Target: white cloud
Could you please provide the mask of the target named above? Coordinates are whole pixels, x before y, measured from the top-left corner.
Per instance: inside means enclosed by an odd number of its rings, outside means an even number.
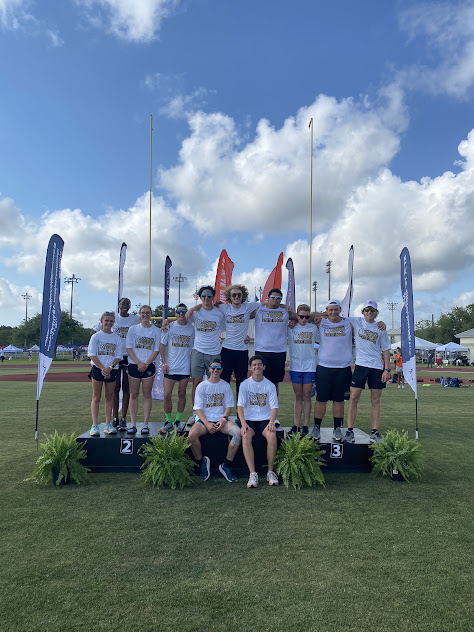
[[[31,36],[43,35],[49,39],[51,46],[56,47],[62,46],[64,42],[55,30],[46,26],[43,21],[39,20],[29,11],[29,7],[33,4],[30,0],[0,0],[0,27],[4,30],[22,31],[24,33]]]
[[[158,102],[160,114],[169,118],[175,119],[188,118],[199,109],[204,108],[207,104],[207,97],[217,91],[201,87],[194,88],[190,91],[186,90],[186,81],[184,75],[168,75],[161,73],[155,73],[153,74],[147,74],[141,82],[141,86],[156,94]]]
[[[177,5],[180,0],[75,0],[76,4],[84,10],[88,18],[95,27],[101,28],[121,39],[133,42],[148,42],[154,39],[159,31],[162,20],[168,16]]]
[[[435,94],[445,93],[456,98],[466,98],[474,82],[474,6],[472,2],[420,3],[401,12],[399,18],[400,27],[408,33],[410,40],[417,38],[426,38],[430,64],[418,64],[405,69],[400,73],[399,80],[409,89],[423,89]],[[436,60],[433,68],[432,59]]]
[[[25,286],[20,286],[11,282],[4,278],[0,278],[0,309],[3,315],[8,314],[9,324],[19,324],[26,316],[26,302],[28,303],[28,318],[41,310],[41,293],[29,285]],[[31,297],[27,302],[22,295],[28,295]],[[5,315],[2,319],[1,324],[5,324]]]

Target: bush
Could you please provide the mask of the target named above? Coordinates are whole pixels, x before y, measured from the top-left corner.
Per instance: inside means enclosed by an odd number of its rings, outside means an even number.
[[[372,473],[375,475],[380,474],[387,476],[393,477],[394,472],[397,472],[408,482],[410,477],[418,479],[421,475],[420,454],[420,445],[416,439],[409,439],[407,431],[390,430],[385,433],[383,442],[372,443],[369,447],[374,452],[370,460],[373,465]]]
[[[45,442],[40,443],[41,455],[38,459],[34,470],[31,477],[26,480],[32,480],[38,483],[47,483],[51,481],[53,477],[53,467],[59,470],[55,485],[60,485],[72,479],[77,485],[89,483],[90,481],[88,474],[90,470],[85,467],[79,462],[88,456],[83,448],[85,444],[77,442],[74,432],[69,437],[65,434],[59,435],[56,430],[52,435],[45,435]]]
[[[168,486],[172,489],[188,486],[193,482],[191,475],[195,466],[194,461],[186,454],[186,450],[191,446],[187,437],[179,435],[175,431],[164,437],[154,437],[142,446],[140,453],[145,459],[141,469],[143,470],[142,477],[146,482],[157,487]]]
[[[325,487],[325,482],[321,467],[325,462],[321,455],[325,452],[316,441],[314,441],[307,436],[301,438],[300,433],[295,433],[286,441],[282,442],[276,456],[274,464],[276,473],[280,475],[284,484],[287,488],[291,485],[296,490],[306,486],[310,487],[318,483]]]

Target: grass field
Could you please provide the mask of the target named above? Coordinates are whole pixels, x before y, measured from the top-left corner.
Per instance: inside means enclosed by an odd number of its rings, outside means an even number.
[[[157,630],[245,632],[288,631],[356,632],[413,631],[463,632],[473,630],[474,595],[473,586],[473,418],[474,388],[454,389],[433,386],[419,389],[419,423],[425,473],[420,483],[406,484],[364,474],[326,474],[326,488],[293,491],[265,486],[247,491],[244,479],[231,486],[222,477],[176,492],[146,488],[137,474],[94,474],[92,486],[42,487],[26,481],[38,456],[33,438],[36,384],[4,382],[0,385],[2,396],[2,433],[0,443],[2,494],[1,530],[2,538],[0,629],[10,631],[148,631]],[[90,425],[90,384],[45,383],[40,404],[40,432],[84,432]],[[398,389],[391,385],[382,396],[382,428],[406,428],[414,437],[414,398],[410,388]],[[293,397],[290,384],[282,384],[279,419],[290,426]],[[357,426],[370,431],[368,393],[362,395]],[[155,402],[151,420],[163,420],[161,402]]]

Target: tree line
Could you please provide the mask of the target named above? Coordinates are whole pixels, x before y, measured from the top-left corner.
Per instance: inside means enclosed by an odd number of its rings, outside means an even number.
[[[438,320],[434,322],[427,320],[423,320],[416,323],[415,328],[415,335],[431,342],[442,343],[454,342],[459,343],[459,339],[454,335],[474,328],[474,304],[471,304],[466,307],[454,307],[450,312],[442,313]]]

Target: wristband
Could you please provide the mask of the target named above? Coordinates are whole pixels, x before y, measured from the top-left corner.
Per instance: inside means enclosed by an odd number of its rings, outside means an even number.
[[[229,421],[228,417],[225,416],[221,417],[227,421]]]
[[[390,374],[391,370],[388,368],[386,368],[382,371],[388,371]]]

